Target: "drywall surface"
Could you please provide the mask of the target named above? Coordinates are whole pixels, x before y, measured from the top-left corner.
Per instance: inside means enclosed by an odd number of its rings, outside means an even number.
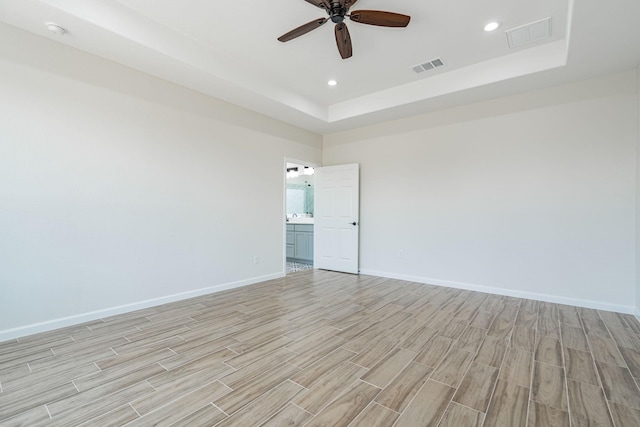
[[[636,127],[637,144],[636,149],[636,163],[637,167],[636,174],[636,250],[636,305],[635,314],[640,320],[640,65],[636,70],[636,85],[637,101],[636,108],[638,113]]]
[[[323,165],[355,163],[361,164],[361,271],[390,277],[629,312],[633,311],[635,298],[635,200],[636,192],[637,96],[634,71],[593,80],[324,136]]]
[[[322,137],[2,24],[0,27],[0,156],[0,340],[157,303],[283,275],[284,159],[288,157],[320,164]]]

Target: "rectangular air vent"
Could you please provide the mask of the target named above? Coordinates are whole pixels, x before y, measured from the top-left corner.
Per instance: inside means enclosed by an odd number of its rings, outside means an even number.
[[[418,74],[440,67],[444,66],[445,65],[441,58],[437,58],[430,61],[420,64],[411,67],[414,72]]]
[[[551,18],[546,18],[541,20],[537,21],[515,28],[506,31],[508,42],[510,48],[515,48],[551,37]]]

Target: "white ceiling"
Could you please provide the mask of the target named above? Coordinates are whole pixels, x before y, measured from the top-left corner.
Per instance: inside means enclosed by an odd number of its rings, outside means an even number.
[[[204,0],[0,0],[0,20],[26,30],[318,133],[324,134],[387,120],[584,79],[637,66],[640,60],[640,0],[461,0],[454,2],[359,0],[352,9],[378,9],[408,14],[413,18],[407,28],[384,28],[348,22],[354,53],[352,59],[342,60],[337,51],[331,23],[287,43],[277,42],[277,37],[302,24],[327,15],[324,11],[302,0],[250,0],[231,2]],[[515,49],[508,47],[505,31],[547,17],[552,17],[552,35],[548,39]],[[415,74],[411,66],[441,57],[447,66],[427,73]],[[46,31],[45,22],[54,22],[68,29],[68,34],[61,37]],[[482,31],[484,24],[495,19],[504,25],[492,34]],[[325,83],[330,79],[339,80],[338,86],[331,88]]]

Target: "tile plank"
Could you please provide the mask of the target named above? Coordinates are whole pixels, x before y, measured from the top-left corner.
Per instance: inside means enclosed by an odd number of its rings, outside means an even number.
[[[352,362],[360,366],[367,368],[371,368],[392,350],[396,347],[398,340],[390,337],[383,337],[378,340],[371,346],[360,352],[360,353],[353,357]]]
[[[476,363],[472,364],[461,382],[455,395],[453,401],[480,412],[485,413],[487,409],[491,395],[494,389],[498,376],[499,370],[496,368]]]
[[[585,426],[596,426],[611,427],[614,425],[612,421],[602,389],[599,387],[576,381],[568,380],[568,397],[572,420],[574,425]]]
[[[44,404],[63,399],[78,394],[76,387],[70,382],[66,384],[51,388],[44,387],[39,390],[28,389],[24,390],[18,390],[12,393],[2,393],[0,396],[0,421],[8,419]]]
[[[366,373],[366,369],[352,363],[347,362],[334,371],[318,379],[307,393],[295,399],[294,403],[303,409],[313,414],[317,414],[320,410],[340,394],[357,379]]]
[[[506,353],[502,367],[500,371],[499,377],[501,380],[516,384],[527,389],[531,387],[531,375],[533,359],[533,354],[531,353],[516,349],[509,348]]]
[[[489,330],[479,328],[472,326],[468,326],[459,338],[455,345],[458,348],[462,350],[467,351],[471,353],[476,353],[483,342]]]
[[[484,414],[467,407],[461,405],[454,402],[452,402],[449,406],[438,426],[441,427],[459,427],[463,426],[468,427],[481,427],[484,420]]]
[[[565,348],[564,352],[567,378],[572,380],[579,381],[598,386],[599,383],[594,361],[590,353],[570,348]]]
[[[360,414],[348,427],[384,427],[391,426],[399,416],[399,414],[380,405],[375,403],[372,403],[363,410]]]
[[[51,427],[75,425],[86,423],[123,406],[136,399],[154,392],[154,388],[145,382],[139,382],[131,386],[118,390],[113,393],[97,398],[93,398],[93,396],[86,396],[82,400],[74,399],[68,399],[72,402],[65,403],[64,400],[54,403],[55,406],[47,411],[52,412],[53,418],[41,424],[33,424],[39,426],[46,426]]]
[[[299,394],[305,390],[303,387],[291,381],[284,381],[283,383],[268,391],[252,402],[240,410],[217,425],[219,427],[259,425],[266,421],[286,405]]]
[[[527,416],[529,389],[510,382],[499,379],[497,382],[496,388],[484,421],[484,426],[501,427],[526,427],[527,421]]]
[[[373,367],[362,377],[362,380],[375,386],[381,388],[386,387],[391,381],[416,355],[416,353],[411,351],[400,348],[397,348],[392,351]]]
[[[620,347],[619,349],[621,353],[626,364],[630,370],[633,376],[640,379],[640,351],[635,350],[630,348]]]
[[[140,418],[129,405],[124,405],[110,412],[95,418],[86,423],[79,425],[80,426],[93,426],[95,425],[103,427],[119,427],[129,423]]]
[[[44,404],[25,411],[18,415],[4,421],[0,421],[0,426],[5,427],[29,427],[50,425],[51,420]],[[4,418],[2,415],[0,419]]]
[[[203,426],[205,425],[212,426],[227,418],[227,416],[212,404],[209,404],[172,424],[171,427],[182,427]]]
[[[402,370],[398,376],[387,386],[383,390],[376,399],[376,402],[396,412],[401,412],[406,408],[413,397],[427,380],[433,369],[411,361],[406,368]]]
[[[168,426],[179,421],[210,404],[212,400],[229,393],[230,389],[221,383],[217,381],[198,389],[138,419],[127,425],[127,427],[158,426]]]
[[[623,367],[627,366],[624,359],[615,343],[612,339],[596,337],[590,337],[589,342],[591,345],[593,355],[595,360],[599,362],[617,365]]]
[[[414,361],[433,368],[437,367],[454,344],[454,340],[448,338],[437,336],[429,342],[421,352],[415,357]]]
[[[600,362],[596,362],[596,366],[601,379],[604,392],[608,400],[628,406],[636,409],[640,409],[640,391],[629,370],[621,367]]]
[[[435,371],[432,376],[432,379],[453,387],[457,387],[464,375],[475,354],[455,348],[452,348],[443,361]]]
[[[529,408],[528,427],[546,427],[550,426],[557,427],[570,427],[569,415],[568,412],[559,410],[546,405],[544,405],[534,401],[529,401]]]
[[[535,329],[528,328],[524,326],[514,326],[511,341],[511,347],[529,352],[534,352],[536,343],[536,333]]]
[[[364,409],[376,396],[380,391],[380,389],[367,383],[360,381],[356,381],[355,383],[311,420],[306,426],[309,427],[340,427],[349,425]]]
[[[616,426],[640,426],[640,410],[632,408],[613,402],[609,402],[609,406]]]
[[[255,377],[252,381],[233,390],[213,400],[213,403],[227,414],[231,415],[235,412],[261,395],[289,378],[299,372],[299,368],[284,362],[280,367],[264,372],[260,375]]]
[[[490,336],[487,336],[480,347],[474,360],[475,362],[498,368],[500,368],[505,355],[508,344],[506,340]]]
[[[546,336],[541,336],[538,341],[535,352],[535,360],[545,363],[560,367],[563,365],[562,348],[559,340]]]
[[[561,324],[562,344],[566,347],[572,348],[583,351],[590,351],[587,343],[586,337],[582,328],[578,328],[569,326],[565,324]]]
[[[412,403],[406,409],[397,421],[394,427],[406,427],[423,426],[428,427],[437,425],[445,412],[454,393],[455,389],[430,379],[417,394]]]
[[[307,388],[308,388],[321,376],[336,369],[345,361],[354,357],[355,353],[341,348],[338,349],[306,368],[291,377],[291,380]]]
[[[534,362],[534,371],[532,384],[531,399],[537,402],[563,411],[567,410],[567,403],[565,385],[564,368],[554,366],[539,362]]]
[[[268,421],[261,425],[261,427],[283,427],[281,426],[297,427],[302,426],[306,421],[312,417],[312,414],[291,403],[289,403],[286,407],[271,418]]]

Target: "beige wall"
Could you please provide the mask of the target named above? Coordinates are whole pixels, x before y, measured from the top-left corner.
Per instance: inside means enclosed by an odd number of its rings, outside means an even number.
[[[110,62],[0,24],[0,146],[0,340],[155,303],[283,274],[284,183],[285,157],[321,163],[321,137]],[[260,256],[259,264],[254,264],[254,256]]]
[[[635,304],[635,214],[637,119],[637,95],[634,71],[598,79],[410,118],[326,136],[323,151],[324,165],[361,163],[361,268],[363,272],[411,280],[630,312]]]

